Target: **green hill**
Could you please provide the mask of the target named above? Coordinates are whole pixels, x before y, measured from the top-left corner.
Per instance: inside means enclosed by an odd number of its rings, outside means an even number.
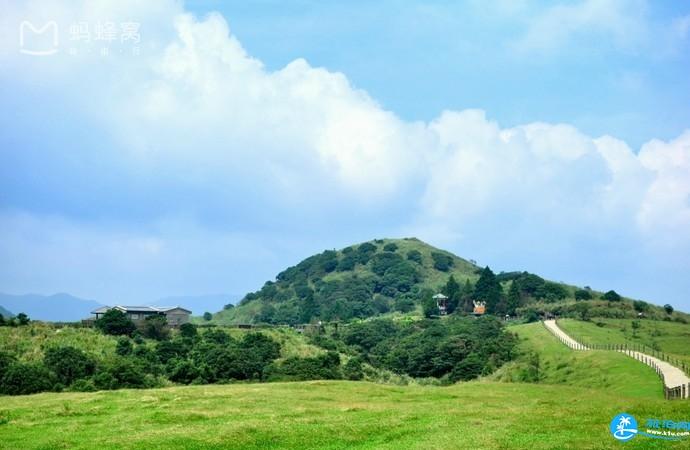
[[[260,290],[246,295],[239,305],[222,311],[214,315],[213,322],[223,324],[252,323],[260,322],[292,324],[309,322],[314,319],[329,321],[368,317],[392,311],[408,312],[420,308],[420,300],[426,291],[433,292],[446,283],[451,274],[461,284],[478,280],[480,267],[449,252],[435,248],[415,238],[383,239],[366,242],[339,250],[328,250],[308,258],[278,274],[274,281],[268,281]]]
[[[686,420],[687,402],[630,397],[587,387],[471,382],[446,387],[396,386],[344,381],[316,381],[311,382],[193,386],[146,390],[126,390],[91,393],[48,393],[17,397],[5,397],[0,411],[1,446],[8,448],[51,448],[98,449],[133,448],[198,449],[225,448],[258,449],[272,448],[327,449],[354,448],[370,449],[431,448],[574,449],[619,447],[609,432],[609,421],[623,410],[642,421],[650,417]],[[657,441],[639,436],[625,444],[625,448],[687,448],[687,442]]]
[[[266,323],[271,324],[297,324],[317,321],[347,321],[354,318],[364,318],[397,312],[403,314],[422,315],[424,302],[430,303],[432,294],[441,291],[450,296],[451,306],[461,313],[472,312],[472,300],[486,300],[490,312],[499,315],[555,314],[560,316],[583,317],[635,318],[641,311],[647,318],[685,320],[689,317],[681,312],[666,313],[663,308],[646,303],[625,298],[612,291],[605,294],[591,290],[545,280],[537,275],[519,271],[495,274],[449,252],[429,245],[415,238],[381,239],[350,246],[340,250],[330,250],[311,256],[278,274],[274,280],[266,282],[260,290],[247,294],[237,306],[230,305],[213,316],[211,323],[222,324]],[[451,275],[457,284],[448,285]],[[488,297],[494,298],[490,307]],[[204,321],[200,318],[196,318],[197,324]]]

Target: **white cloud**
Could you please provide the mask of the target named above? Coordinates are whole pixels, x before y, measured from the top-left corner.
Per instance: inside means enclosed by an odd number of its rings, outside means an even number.
[[[310,233],[342,223],[372,228],[386,222],[388,229],[418,230],[428,236],[449,241],[475,239],[478,233],[521,228],[531,230],[527,237],[550,234],[553,240],[566,242],[573,236],[639,233],[639,240],[690,241],[690,131],[669,142],[651,141],[637,154],[624,143],[611,137],[591,138],[568,124],[535,123],[504,129],[480,110],[446,111],[429,123],[409,123],[383,108],[365,92],[352,86],[346,76],[297,59],[278,71],[268,71],[260,61],[248,55],[223,18],[215,14],[200,21],[183,13],[174,17],[175,37],[137,60],[118,58],[118,65],[94,65],[92,76],[64,96],[77,95],[87,112],[98,117],[104,135],[116,137],[115,147],[101,150],[122,173],[111,188],[142,186],[130,196],[133,203],[149,195],[151,186],[163,185],[177,201],[161,215],[173,216],[217,196],[208,209],[225,209],[237,223],[255,216],[260,223],[279,223]],[[32,234],[41,235],[52,221],[38,214],[25,224],[12,217],[0,216],[0,225],[16,238],[3,237],[2,259],[34,252],[47,272],[53,268],[51,253],[67,253],[87,264],[99,258],[113,262],[103,269],[119,275],[122,263],[140,267],[156,266],[180,274],[188,263],[204,264],[202,247],[231,247],[246,238],[256,244],[243,247],[244,252],[262,248],[262,235],[209,234],[206,227],[197,225],[160,231],[160,223],[149,224],[155,231],[102,232],[78,221],[56,226],[50,242],[40,251],[30,243]],[[624,42],[639,13],[620,2],[590,0],[572,7],[554,7],[534,24],[524,43],[531,46],[552,46],[591,26]],[[53,86],[70,85],[84,67],[66,65],[50,79]],[[41,76],[32,66],[13,60],[16,79]],[[142,24],[167,21],[143,11]],[[233,251],[220,251],[212,255],[216,266]],[[176,260],[182,252],[193,255],[188,261]],[[78,283],[78,271],[65,278]],[[65,236],[66,248],[56,245]]]

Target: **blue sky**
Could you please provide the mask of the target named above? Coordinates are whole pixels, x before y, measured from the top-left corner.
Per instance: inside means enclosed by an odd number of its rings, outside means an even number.
[[[380,237],[416,236],[498,270],[529,270],[550,278],[690,309],[690,44],[690,8],[680,2],[589,0],[561,2],[298,2],[104,2],[97,7],[77,2],[0,3],[0,233],[0,291],[49,293],[62,291],[107,302],[144,302],[171,295],[245,292],[257,288],[280,270],[317,251]],[[55,55],[40,57],[19,53],[18,30],[23,20],[37,24],[56,21],[61,38]],[[96,41],[96,27],[103,23],[139,23],[140,40]],[[70,25],[87,24],[91,41],[71,40]],[[28,36],[26,45],[45,45],[37,36]]]

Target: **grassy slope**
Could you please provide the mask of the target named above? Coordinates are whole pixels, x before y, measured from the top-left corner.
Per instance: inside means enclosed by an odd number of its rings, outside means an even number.
[[[24,361],[40,361],[43,357],[44,350],[52,346],[74,346],[98,358],[108,357],[114,355],[117,341],[117,337],[104,335],[94,329],[65,327],[57,329],[53,326],[40,323],[33,323],[29,326],[23,327],[0,327],[0,350],[7,351]],[[308,343],[303,335],[289,328],[250,330],[260,332],[273,338],[281,344],[281,358],[286,358],[294,356],[306,357],[319,355],[325,351]],[[224,329],[227,333],[236,338],[240,338],[249,330],[233,329]],[[154,345],[154,341],[147,340],[147,345]],[[204,329],[198,331],[203,334]]]
[[[107,336],[94,329],[65,327],[59,328],[38,322],[40,323],[33,323],[29,326],[15,327],[0,327],[0,349],[11,353],[26,361],[38,361],[42,359],[44,350],[52,346],[72,346],[80,349],[94,356],[99,357],[113,354],[115,350],[117,339],[111,336]]]
[[[594,319],[590,322],[579,321],[572,319],[563,319],[558,322],[564,330],[586,342],[602,344],[606,343],[617,344],[628,342],[633,342],[649,346],[684,361],[690,366],[690,325],[674,322],[639,320],[640,328],[633,333],[632,320],[620,319]],[[597,326],[597,323],[602,323],[603,327]]]
[[[528,352],[539,352],[542,378],[541,384],[563,384],[584,387],[606,388],[610,392],[632,397],[663,399],[661,382],[654,371],[650,368],[622,354],[606,351],[594,351],[580,352],[571,350],[554,338],[540,323],[513,326],[508,328],[519,335],[521,356],[515,361],[507,364],[489,378],[506,382],[519,380],[519,373],[525,366]]]
[[[177,387],[143,391],[131,390],[91,393],[41,394],[25,397],[3,398],[0,415],[10,420],[0,426],[0,445],[10,448],[183,448],[187,449],[232,448],[252,449],[281,448],[346,448],[515,448],[552,449],[614,448],[618,445],[608,433],[609,422],[618,412],[625,411],[644,421],[648,417],[687,418],[687,403],[631,398],[590,389],[560,386],[480,382],[464,383],[444,388],[415,386],[403,387],[341,381]],[[674,443],[638,437],[625,444],[626,448],[687,448],[687,442]]]

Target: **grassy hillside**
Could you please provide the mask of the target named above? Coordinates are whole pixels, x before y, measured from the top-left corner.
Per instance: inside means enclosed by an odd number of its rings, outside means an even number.
[[[676,322],[641,320],[603,319],[589,321],[582,321],[571,319],[561,319],[558,324],[569,334],[576,337],[584,343],[611,344],[635,343],[644,345],[653,349],[661,351],[679,360],[684,361],[690,367],[690,325]]]
[[[41,323],[33,323],[29,326],[17,327],[0,327],[0,349],[12,355],[25,362],[38,362],[43,358],[45,350],[50,347],[71,346],[81,350],[94,357],[98,360],[114,356],[117,342],[117,337],[105,335],[93,328],[56,327],[52,325]],[[324,350],[308,343],[306,337],[290,328],[272,328],[273,329],[250,330],[264,334],[272,338],[281,345],[281,359],[292,357],[310,357],[324,353]],[[239,339],[250,331],[240,329],[230,329],[220,328],[231,336]],[[156,341],[144,340],[144,345],[153,346]],[[199,332],[203,334],[206,330],[202,328]]]
[[[117,338],[105,335],[95,329],[66,327],[58,328],[52,325],[36,322],[28,326],[14,327],[0,327],[0,349],[9,353],[21,360],[27,362],[36,362],[41,360],[46,349],[50,347],[73,346],[97,358],[101,358],[114,354]]]
[[[530,381],[542,384],[562,384],[583,387],[592,387],[606,389],[611,393],[632,397],[663,399],[662,384],[654,370],[622,354],[606,351],[591,351],[583,352],[573,351],[561,343],[539,322],[508,327],[519,336],[520,342],[519,346],[520,354],[516,361],[508,363],[488,378],[493,380],[517,382],[522,381]],[[539,364],[538,377],[534,357],[535,353],[539,355]]]
[[[195,449],[226,448],[258,449],[275,448],[375,448],[380,449],[421,448],[514,448],[553,449],[611,448],[619,445],[608,432],[609,421],[623,410],[642,420],[648,417],[661,417],[679,420],[687,418],[687,403],[628,397],[589,388],[559,386],[481,382],[464,383],[444,388],[415,386],[389,386],[360,382],[339,381],[178,387],[150,390],[128,390],[92,393],[40,394],[27,397],[4,398],[0,413],[2,445],[8,448],[174,448]],[[687,448],[687,442],[672,443],[638,437],[624,445],[628,448]]]

